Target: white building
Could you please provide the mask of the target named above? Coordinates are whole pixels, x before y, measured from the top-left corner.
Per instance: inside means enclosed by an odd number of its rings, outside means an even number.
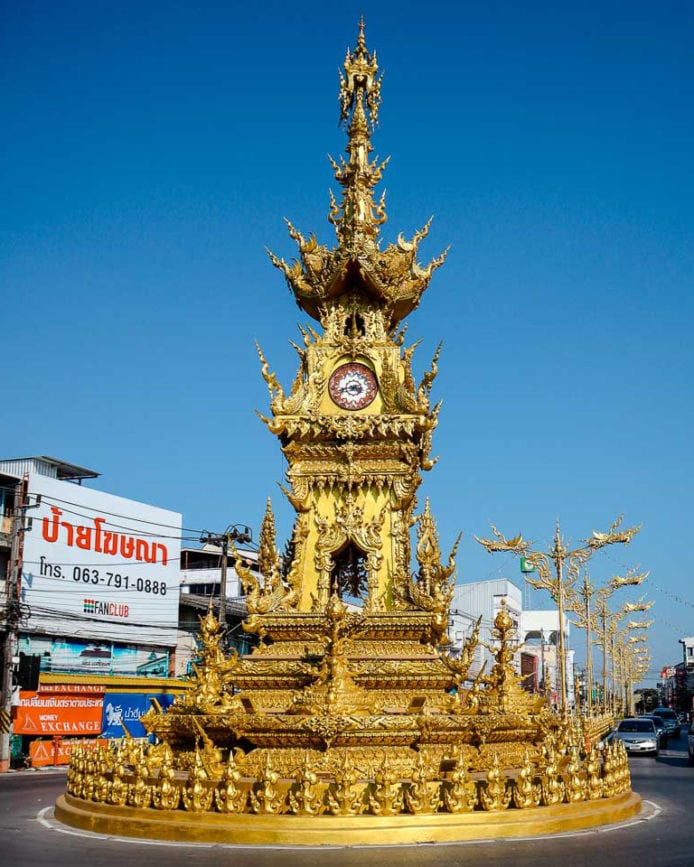
[[[519,628],[522,611],[522,594],[520,588],[507,579],[492,579],[492,580],[459,584],[455,586],[450,611],[450,636],[454,650],[459,651],[470,634],[477,619],[481,617],[479,638],[480,643],[476,649],[474,660],[469,672],[469,679],[475,678],[486,662],[486,674],[495,662],[490,652],[482,643],[492,644],[492,630],[494,619],[501,609],[503,601],[516,629]]]
[[[81,484],[99,477],[94,471],[46,456],[0,460],[0,474],[21,481],[25,499],[18,549],[21,560],[21,573],[16,588],[21,607],[19,650],[31,655],[41,655],[41,671],[72,671],[76,673],[168,676],[178,636],[181,513],[116,496]]]

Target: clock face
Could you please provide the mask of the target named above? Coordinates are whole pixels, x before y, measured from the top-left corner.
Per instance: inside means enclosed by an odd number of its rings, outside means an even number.
[[[341,408],[351,410],[361,409],[371,404],[377,394],[378,384],[375,375],[371,369],[358,362],[350,362],[342,365],[335,369],[329,379],[329,393],[333,401]]]

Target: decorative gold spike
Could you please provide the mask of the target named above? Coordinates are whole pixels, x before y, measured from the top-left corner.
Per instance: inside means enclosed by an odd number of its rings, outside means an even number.
[[[486,775],[486,781],[481,785],[479,793],[480,804],[484,810],[493,811],[506,809],[510,802],[512,793],[511,788],[507,786],[506,779],[500,764],[498,755],[495,752],[492,764]]]
[[[535,807],[539,804],[540,798],[540,785],[535,783],[536,769],[531,759],[528,747],[526,745],[525,750],[523,763],[518,772],[512,788],[513,803],[516,808],[523,809]]]

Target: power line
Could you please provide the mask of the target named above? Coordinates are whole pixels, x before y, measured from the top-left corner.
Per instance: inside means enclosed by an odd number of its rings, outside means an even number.
[[[161,527],[167,529],[179,530],[183,533],[189,533],[198,537],[207,530],[188,528],[176,525],[170,525],[159,522],[138,518],[131,515],[125,515],[104,510],[98,510],[94,509],[93,511],[112,517],[135,521],[138,523]],[[41,494],[42,499],[73,506],[84,509],[93,509],[90,506],[83,504],[47,495]],[[83,517],[90,517],[85,515],[80,515]],[[240,525],[244,522],[236,522]],[[118,526],[115,523],[111,526]]]
[[[192,540],[193,537],[176,536],[162,533],[155,533],[137,528],[132,526],[122,525],[109,521],[105,521],[103,526],[110,527],[122,530],[127,530],[142,537],[146,537],[181,540]],[[94,516],[63,507],[60,514],[65,513],[90,520]],[[93,508],[94,513],[99,515],[104,514],[110,514]],[[46,516],[43,520],[50,521],[51,519]],[[168,528],[170,525],[157,525]],[[155,523],[147,521],[147,524],[153,525]],[[133,521],[140,521],[136,518],[132,518]],[[92,507],[84,506],[82,507],[89,509]],[[128,516],[121,516],[128,519]]]
[[[112,521],[104,521],[104,527],[112,527],[118,530],[127,530],[141,537],[157,539],[169,539],[181,542],[197,542],[201,534],[208,531],[202,530],[192,530],[188,528],[182,527],[180,532],[194,534],[196,535],[176,535],[164,533],[155,533],[135,527],[122,524],[117,524]],[[90,506],[77,503],[71,503],[67,500],[41,495],[42,499],[58,503],[65,503],[89,510],[97,515],[107,515],[167,529],[180,529],[172,524],[160,524],[155,521],[149,521],[129,515],[120,515],[100,509],[94,509]],[[61,511],[74,516],[88,520],[94,520],[93,514],[87,514],[63,507]],[[41,520],[50,520],[47,516]],[[256,550],[250,546],[249,550]]]

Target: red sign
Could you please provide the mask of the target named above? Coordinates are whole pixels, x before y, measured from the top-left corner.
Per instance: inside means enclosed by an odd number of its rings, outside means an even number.
[[[21,690],[20,695],[20,703],[16,710],[13,728],[14,734],[31,735],[97,735],[101,733],[102,710],[102,696],[83,694],[30,692]]]
[[[72,747],[77,743],[106,744],[105,740],[86,741],[82,739],[64,739],[57,737],[50,740],[37,740],[30,743],[29,752],[32,767],[38,767],[50,765],[63,765],[69,763]]]
[[[60,683],[44,683],[43,678],[40,687],[41,693],[85,693],[97,695],[102,695],[106,692],[107,688],[106,684],[77,683],[72,684]]]

